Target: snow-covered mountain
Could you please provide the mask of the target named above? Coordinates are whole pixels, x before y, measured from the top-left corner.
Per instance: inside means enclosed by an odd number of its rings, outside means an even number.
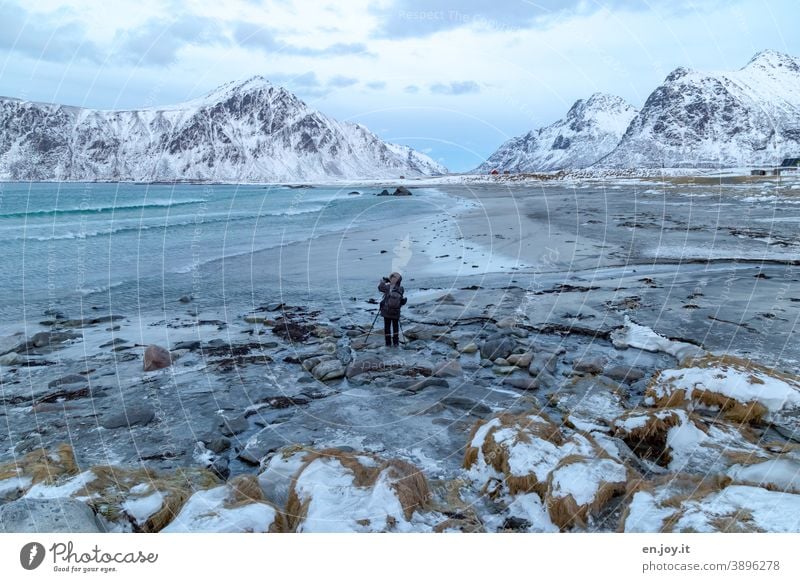
[[[800,60],[776,51],[768,50],[756,54],[746,66],[735,72],[702,73],[678,67],[649,97],[638,115],[634,118],[617,148],[599,163],[600,167],[729,167],[763,164],[779,164],[784,157],[800,155]]]
[[[564,118],[548,126],[507,141],[473,172],[485,173],[495,169],[499,171],[528,172],[583,168],[590,166],[615,148],[636,113],[636,109],[621,98],[609,94],[596,93],[586,100],[578,100],[570,109]]]
[[[361,125],[337,121],[311,108],[290,92],[258,76],[244,81],[223,85],[201,98],[173,106],[121,111],[105,111],[0,98],[0,180],[126,180],[147,181],[179,179],[229,181],[267,181],[272,182],[367,178],[392,178],[446,173],[447,169],[424,155],[405,146],[386,143]]]

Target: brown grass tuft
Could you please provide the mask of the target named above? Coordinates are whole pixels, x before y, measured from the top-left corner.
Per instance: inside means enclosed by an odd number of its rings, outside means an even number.
[[[740,372],[748,374],[752,384],[763,384],[764,380],[757,375],[765,375],[792,384],[800,390],[800,378],[764,366],[747,359],[730,355],[706,355],[688,358],[680,363],[680,369],[695,368],[718,368],[725,369],[732,368]],[[743,424],[750,423],[762,423],[768,412],[767,407],[756,401],[742,402],[719,393],[695,387],[692,391],[691,402],[720,410],[720,415],[731,422]],[[677,388],[660,397],[655,391],[661,380],[661,372],[657,372],[649,383],[645,394],[645,398],[652,398],[656,406],[661,408],[686,407],[689,403],[686,390]]]
[[[666,441],[669,430],[681,423],[681,416],[675,411],[634,409],[620,417],[615,423],[614,436],[622,439],[634,452],[638,456],[643,459],[651,460],[663,466],[668,466],[671,460],[671,455],[667,447]],[[643,426],[628,430],[618,425],[617,421],[646,414],[649,418]]]
[[[571,494],[564,496],[555,496],[553,490],[553,477],[559,469],[573,464],[590,462],[598,460],[579,455],[570,455],[562,460],[549,476],[545,502],[551,521],[563,531],[575,527],[586,528],[590,516],[596,516],[608,503],[611,499],[628,491],[628,482],[636,475],[626,468],[626,476],[623,481],[613,482],[601,481],[591,502],[581,505],[577,503]]]
[[[297,481],[309,465],[319,459],[338,461],[352,475],[354,486],[364,488],[373,487],[380,476],[385,472],[401,504],[406,519],[410,519],[414,511],[426,509],[430,496],[428,485],[423,473],[412,464],[396,459],[384,460],[377,456],[369,453],[355,453],[342,451],[338,449],[324,449],[305,453],[302,466],[292,479],[285,514],[287,531],[296,531],[305,519],[311,499],[301,501],[296,490]],[[363,460],[369,460],[365,465]]]
[[[13,477],[22,476],[30,477],[33,484],[41,483],[46,484],[52,484],[64,477],[70,477],[78,474],[80,470],[77,464],[72,447],[68,444],[62,442],[54,451],[50,452],[43,448],[32,451],[20,459],[0,465],[0,480],[8,479]]]

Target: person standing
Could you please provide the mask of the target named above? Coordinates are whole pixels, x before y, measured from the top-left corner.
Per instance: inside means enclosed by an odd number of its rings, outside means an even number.
[[[389,277],[383,277],[378,285],[378,290],[384,294],[384,296],[380,303],[380,314],[384,319],[384,329],[385,345],[388,347],[399,347],[399,324],[401,307],[406,304],[407,300],[404,296],[404,289],[401,284],[402,280],[402,276],[397,272],[393,272]]]

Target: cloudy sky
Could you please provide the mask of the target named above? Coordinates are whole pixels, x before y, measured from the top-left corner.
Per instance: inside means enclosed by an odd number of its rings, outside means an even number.
[[[800,36],[797,32],[797,0],[353,0],[330,2],[323,0],[0,0],[0,95],[108,109],[171,104],[202,95],[224,82],[259,74],[290,89],[313,106],[334,117],[362,122],[385,139],[414,146],[456,171],[473,168],[506,139],[560,119],[575,100],[599,91],[619,94],[638,108],[670,71],[680,65],[702,70],[740,69],[757,52],[768,47],[800,56]]]

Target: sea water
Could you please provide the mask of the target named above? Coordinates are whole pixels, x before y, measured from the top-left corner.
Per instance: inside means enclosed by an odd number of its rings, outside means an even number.
[[[398,212],[405,218],[421,217],[431,212],[430,196],[446,196],[434,190],[418,189],[413,197],[377,197],[378,188],[300,187],[241,185],[97,183],[4,183],[0,185],[0,237],[4,258],[0,265],[0,322],[40,321],[48,309],[62,310],[72,317],[92,305],[113,306],[120,310],[141,309],[170,301],[197,286],[196,273],[226,258],[246,256],[267,249],[358,226],[380,228],[380,224],[398,220]],[[219,281],[209,283],[203,294],[213,300]]]

